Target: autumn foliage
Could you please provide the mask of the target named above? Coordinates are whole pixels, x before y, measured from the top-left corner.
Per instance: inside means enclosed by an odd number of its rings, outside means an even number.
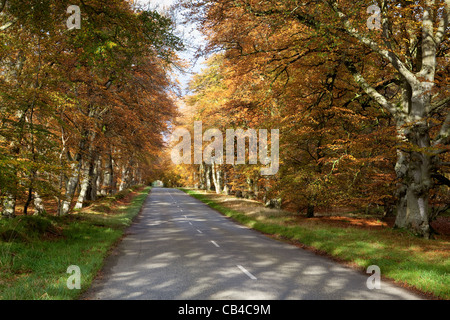
[[[209,180],[217,181],[218,171],[222,185],[214,184],[217,191],[227,190],[271,203],[269,199],[281,199],[282,204],[292,210],[312,216],[317,208],[330,211],[335,206],[365,209],[378,208],[385,213],[397,215],[396,226],[426,237],[431,233],[429,222],[440,212],[448,210],[449,196],[448,162],[450,118],[449,113],[449,79],[448,58],[450,5],[448,1],[393,2],[389,1],[281,1],[223,0],[181,2],[190,12],[189,19],[195,17],[208,40],[208,47],[204,52],[211,56],[207,69],[192,82],[192,95],[186,99],[186,104],[191,107],[192,117],[183,120],[186,126],[192,125],[192,120],[201,120],[209,126],[223,131],[227,128],[280,128],[280,172],[274,177],[261,177],[256,169],[250,166],[191,165],[186,183],[206,188],[215,188]],[[373,27],[374,22],[367,8],[375,4],[379,8],[378,26]]]
[[[162,134],[176,114],[172,68],[178,61],[176,51],[182,49],[181,40],[174,36],[172,21],[158,12],[134,6],[130,1],[13,1],[0,1],[1,46],[0,51],[0,149],[0,195],[2,199],[3,216],[13,217],[17,213],[19,203],[24,206],[24,213],[29,214],[28,207],[33,206],[35,214],[45,212],[44,202],[56,200],[59,214],[64,215],[101,195],[111,194],[133,185],[147,183],[159,175],[158,157],[164,143]],[[78,5],[82,14],[81,29],[70,29],[65,24],[70,15],[66,12],[69,5]]]

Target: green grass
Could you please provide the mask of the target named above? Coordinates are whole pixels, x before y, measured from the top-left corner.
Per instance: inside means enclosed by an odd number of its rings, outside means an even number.
[[[88,289],[97,272],[101,269],[103,262],[109,251],[120,239],[125,229],[139,212],[150,190],[149,186],[136,195],[129,205],[119,208],[110,214],[95,210],[96,204],[88,211],[63,217],[45,216],[36,217],[30,216],[13,219],[0,219],[0,299],[16,300],[46,299],[50,300],[77,299],[84,291]],[[71,275],[67,273],[67,268],[71,265],[76,265],[80,267],[81,273],[81,290],[68,290],[67,281]],[[103,199],[97,206],[111,205],[132,189],[116,196]]]
[[[369,265],[379,265],[383,277],[391,279],[400,284],[408,286],[439,299],[450,299],[450,242],[443,240],[427,240],[418,238],[404,231],[387,228],[376,230],[371,230],[354,227],[335,227],[323,222],[304,219],[299,223],[286,223],[290,221],[288,216],[278,215],[254,217],[225,207],[209,199],[208,195],[189,189],[180,189],[190,195],[202,201],[214,209],[242,224],[269,235],[285,240],[301,244],[349,264],[361,270],[366,270]]]

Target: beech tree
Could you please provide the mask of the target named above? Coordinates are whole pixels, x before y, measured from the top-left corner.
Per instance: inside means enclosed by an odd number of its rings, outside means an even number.
[[[187,4],[197,16],[202,28],[209,37],[211,50],[224,50],[229,56],[239,57],[243,62],[263,57],[259,70],[275,79],[284,76],[288,80],[291,70],[303,62],[308,62],[319,51],[330,60],[341,60],[346,69],[344,73],[351,75],[354,83],[394,121],[397,129],[395,136],[399,139],[395,169],[397,186],[396,226],[426,237],[430,236],[430,192],[438,184],[448,184],[448,180],[443,173],[446,154],[448,150],[450,124],[448,83],[449,75],[448,63],[450,4],[449,0],[431,1],[343,1],[325,0],[280,2],[244,0],[217,0],[213,1],[192,1]],[[270,39],[276,36],[285,40],[276,42],[264,42],[264,35]],[[369,5],[376,5],[380,13],[367,13]],[[309,77],[315,69],[304,68],[305,76]],[[267,71],[270,65],[272,72]],[[261,30],[266,31],[258,35]]]
[[[223,132],[230,128],[281,128],[280,160],[283,164],[278,175],[274,177],[261,177],[258,166],[249,165],[248,153],[246,157],[246,165],[206,164],[189,166],[191,171],[181,171],[187,178],[185,182],[203,189],[228,192],[232,189],[234,194],[262,200],[269,205],[278,205],[281,196],[284,207],[297,211],[306,211],[309,216],[313,216],[316,207],[323,209],[329,205],[365,207],[371,205],[390,206],[393,198],[386,194],[392,191],[392,175],[387,168],[393,163],[392,157],[387,156],[393,149],[393,141],[389,141],[387,134],[392,127],[382,113],[367,101],[359,101],[353,97],[352,88],[348,83],[349,79],[337,79],[338,69],[334,66],[329,74],[325,63],[320,67],[319,58],[314,60],[315,68],[320,76],[305,81],[303,67],[291,68],[289,85],[283,80],[271,82],[256,72],[240,73],[235,59],[227,61],[222,54],[211,58],[208,68],[193,80],[191,87],[193,94],[186,101],[194,115],[186,116],[181,122],[190,130],[195,119],[204,121],[204,130],[215,127]],[[247,62],[244,66],[250,69],[257,68]],[[341,62],[341,70],[346,67]],[[255,64],[262,60],[256,59]]]
[[[4,216],[14,216],[18,203],[25,203],[23,213],[34,201],[35,213],[45,212],[43,201],[55,197],[58,202],[58,214],[64,215],[101,195],[108,195],[133,185],[145,183],[155,175],[157,158],[164,144],[163,135],[176,114],[174,93],[176,86],[171,78],[172,68],[179,63],[175,52],[183,49],[182,41],[173,34],[173,21],[155,11],[142,9],[124,0],[107,2],[94,0],[84,1],[17,1],[1,0],[0,5],[0,81],[2,86],[0,93],[1,126],[0,137],[1,154],[0,159],[0,194],[3,203],[2,212]],[[67,29],[66,20],[70,17],[66,10],[70,4],[80,6],[82,29]]]

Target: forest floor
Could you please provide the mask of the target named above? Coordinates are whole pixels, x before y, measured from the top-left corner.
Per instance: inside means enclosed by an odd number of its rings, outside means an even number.
[[[204,202],[218,211],[244,225],[259,231],[269,236],[328,257],[365,273],[369,265],[377,265],[381,268],[382,279],[421,293],[432,299],[450,299],[450,220],[448,216],[444,216],[437,219],[432,226],[439,234],[432,240],[419,238],[405,231],[392,228],[394,219],[390,218],[383,219],[381,215],[364,215],[341,209],[318,212],[314,218],[308,218],[304,215],[277,209],[266,208],[261,202],[192,189],[181,189],[189,194]]]

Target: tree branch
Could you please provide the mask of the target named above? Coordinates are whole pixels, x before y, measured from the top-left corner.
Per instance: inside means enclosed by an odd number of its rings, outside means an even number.
[[[419,73],[418,72],[419,77],[423,77],[425,81],[430,82],[430,83],[434,80],[436,67],[436,54],[437,48],[434,37],[433,12],[433,6],[434,0],[427,0],[424,8],[422,26],[422,60],[421,69]]]
[[[17,18],[16,20],[10,21],[0,27],[0,31],[3,31],[7,29],[13,25],[17,22]]]
[[[446,0],[445,3],[445,11],[447,12],[443,12],[443,16],[442,17],[439,21],[439,23],[438,27],[436,31],[435,38],[436,47],[438,47],[442,41],[446,30],[449,25],[450,19],[450,0]]]
[[[353,76],[355,80],[362,89],[373,99],[381,106],[388,111],[392,115],[397,118],[397,117],[401,116],[400,111],[393,106],[387,99],[373,88],[358,71],[355,66],[352,62],[347,60],[344,64]]]
[[[360,32],[352,26],[346,14],[343,13],[339,8],[336,0],[323,0],[333,9],[341,20],[344,26],[344,30],[351,36],[355,38],[375,52],[379,54],[384,58],[389,61],[392,65],[408,82],[411,86],[415,87],[420,86],[420,82],[417,78],[403,63],[392,50],[388,50],[380,48],[376,42],[371,39],[360,34]]]
[[[440,145],[438,144],[444,145],[449,143],[450,139],[450,112],[449,112],[446,117],[439,133],[435,139],[434,140],[432,145],[435,146]]]
[[[440,174],[439,174],[435,173],[437,174],[432,174],[432,178],[436,179],[440,184],[445,185],[449,187],[450,187],[450,180],[444,176]]]
[[[437,102],[432,104],[430,108],[430,113],[437,113],[443,108],[449,107],[450,105],[450,96]]]

